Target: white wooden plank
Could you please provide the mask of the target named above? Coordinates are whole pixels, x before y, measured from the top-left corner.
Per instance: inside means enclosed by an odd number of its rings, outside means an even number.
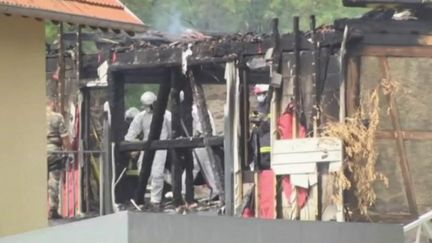
[[[326,138],[320,137],[322,138],[310,138],[294,139],[278,140],[274,141],[273,148],[273,152],[282,151],[286,153],[297,152],[307,152],[327,150],[331,151],[334,150],[342,151],[342,142],[339,138],[324,137]]]
[[[340,151],[319,151],[315,152],[307,152],[297,153],[273,154],[272,157],[271,161],[272,165],[292,163],[300,164],[303,163],[309,163],[313,162],[316,163],[327,162],[340,161],[342,160],[342,156]]]

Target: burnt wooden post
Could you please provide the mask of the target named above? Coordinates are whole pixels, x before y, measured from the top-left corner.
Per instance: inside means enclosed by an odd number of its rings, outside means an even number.
[[[199,119],[200,119],[204,135],[204,138],[208,138],[212,136],[213,131],[211,125],[206,102],[203,88],[201,84],[195,81],[194,73],[189,69],[187,76],[193,91],[193,96],[197,107]],[[217,188],[219,192],[219,199],[224,203],[224,190],[223,171],[221,166],[218,162],[217,164],[212,147],[208,145],[205,145],[208,154],[211,165],[215,178],[215,183]]]
[[[243,155],[243,159],[242,168],[246,168],[248,166],[249,160],[249,137],[250,139],[249,133],[250,129],[249,122],[249,109],[250,111],[249,104],[249,82],[248,82],[246,70],[242,70],[241,73],[242,74],[241,81],[242,85],[241,100],[242,105],[241,106],[241,114],[242,134],[241,139],[242,137]]]
[[[64,40],[64,35],[63,24],[64,23],[60,22],[59,27],[59,36],[58,34],[59,42],[59,71],[57,89],[58,87],[57,93],[58,91],[58,103],[60,104],[59,109],[60,107],[60,113],[66,118],[67,118],[65,112],[65,61],[64,57],[65,53]]]
[[[319,65],[318,50],[316,34],[316,20],[314,15],[310,15],[310,27],[312,43],[313,47],[312,48],[312,83],[314,87],[315,99],[314,111],[312,112],[313,137],[318,137],[318,126],[320,101],[320,97],[319,90],[321,90],[320,86],[319,77]],[[322,184],[324,180],[325,182],[328,175],[328,163],[324,164],[318,162],[317,167],[317,215],[317,220],[321,220],[322,216],[324,198],[323,197],[323,190],[326,185]]]
[[[293,75],[294,96],[296,111],[293,117],[293,134],[292,139],[297,138],[297,134],[299,114],[297,111],[298,111],[300,96],[300,62],[300,40],[299,21],[299,17],[295,16],[293,19],[294,44],[294,54]]]
[[[171,124],[172,134],[172,138],[175,139],[182,137],[191,137],[193,132],[193,121],[192,114],[193,96],[190,84],[187,81],[181,74],[180,69],[172,69],[171,82],[171,93],[170,93],[172,108],[171,106],[172,119]],[[186,191],[186,203],[192,203],[189,201],[193,199],[194,188],[193,183],[193,156],[192,152],[193,148],[174,148],[170,150],[172,166],[172,181],[174,201],[175,206],[182,202],[176,201],[181,198],[182,184],[182,175],[184,170],[186,170],[185,193]],[[184,99],[181,103],[179,96],[179,92],[183,89]]]
[[[313,47],[312,48],[312,80],[313,90],[315,98],[315,103],[312,114],[313,135],[314,137],[318,136],[318,130],[320,115],[320,97],[321,83],[323,83],[319,80],[320,74],[319,49],[317,40],[316,35],[316,19],[314,15],[310,15],[310,27],[312,43]]]
[[[155,140],[159,140],[162,129],[163,124],[169,96],[171,85],[170,80],[163,80],[160,85],[157,97],[157,101],[155,102],[153,114],[148,139],[148,145]],[[147,145],[145,151],[143,158],[142,167],[139,176],[138,186],[134,197],[135,203],[142,204],[144,200],[144,195],[148,181],[150,175],[154,157],[155,157],[155,150],[150,150]],[[171,70],[171,78],[174,78],[175,72]]]
[[[81,160],[79,164],[83,164],[84,178],[84,191],[85,211],[87,214],[90,210],[90,161],[89,159],[91,155],[89,154],[84,154],[84,150],[89,150],[90,124],[90,93],[87,88],[83,93],[84,98],[83,103],[85,111],[81,113],[81,118],[83,131],[81,131],[82,136],[79,142],[80,144],[78,153]],[[75,54],[76,58],[75,63],[76,81],[79,85],[81,76],[82,56],[82,26],[78,24],[76,34],[76,45]]]

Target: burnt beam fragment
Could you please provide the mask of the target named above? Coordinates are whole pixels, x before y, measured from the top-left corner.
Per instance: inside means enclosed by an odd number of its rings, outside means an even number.
[[[140,84],[147,83],[154,83],[165,82],[170,79],[169,71],[167,72],[168,67],[158,67],[150,68],[148,67],[144,68],[140,66],[135,67],[128,65],[126,66],[120,65],[115,68],[110,70],[117,70],[122,73],[125,83],[136,83]],[[200,83],[205,84],[226,84],[224,77],[225,68],[223,64],[202,64],[204,65],[194,66],[194,74],[197,80],[200,80]],[[248,71],[246,73],[249,84],[269,83],[269,68],[264,68],[266,69],[255,70],[245,69]]]
[[[197,82],[195,79],[194,73],[191,69],[187,73],[187,78],[193,91],[193,95],[198,112],[198,116],[201,122],[204,138],[208,138],[212,136],[213,132],[211,125],[209,114],[206,102],[205,97],[204,91],[201,83]],[[219,197],[223,204],[224,198],[224,191],[223,170],[221,164],[216,161],[215,154],[212,147],[208,145],[205,146],[207,152],[214,175],[215,179],[215,184],[219,192]]]
[[[350,28],[359,30],[365,33],[375,33],[398,34],[428,34],[432,33],[432,27],[429,21],[409,21],[387,20],[379,20],[357,19],[339,19],[334,22],[334,26],[336,30],[340,31],[344,30],[345,25],[348,25]]]

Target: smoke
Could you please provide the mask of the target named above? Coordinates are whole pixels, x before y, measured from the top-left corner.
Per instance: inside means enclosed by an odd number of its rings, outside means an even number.
[[[171,7],[169,19],[170,23],[167,30],[166,31],[171,34],[179,34],[183,32],[187,29],[182,23],[182,15],[181,13],[176,11],[172,8]]]
[[[181,12],[177,9],[175,3],[169,7],[169,11],[167,11],[162,6],[156,7],[155,11],[153,11],[152,20],[152,24],[154,28],[161,31],[169,33],[169,34],[178,35],[184,32],[188,27],[184,25],[182,18],[183,16]]]

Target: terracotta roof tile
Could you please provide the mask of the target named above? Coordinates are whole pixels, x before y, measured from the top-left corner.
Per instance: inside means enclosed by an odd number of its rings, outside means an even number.
[[[99,27],[107,27],[107,24],[102,24],[104,20],[111,23],[116,22],[126,24],[138,25],[145,26],[142,22],[118,0],[0,0],[0,6],[5,8],[0,8],[0,12],[7,12],[8,10],[7,6],[23,8],[23,9],[45,11],[51,13],[56,13],[87,18],[94,20],[100,20],[101,25],[95,25]],[[67,21],[63,19],[54,19],[52,20]],[[44,16],[43,18],[52,19]],[[28,16],[32,16],[31,14],[27,14]],[[31,12],[32,11],[27,11],[26,13]],[[39,15],[34,17],[40,17]],[[98,21],[92,21],[96,23]],[[82,22],[77,24],[83,24]]]

